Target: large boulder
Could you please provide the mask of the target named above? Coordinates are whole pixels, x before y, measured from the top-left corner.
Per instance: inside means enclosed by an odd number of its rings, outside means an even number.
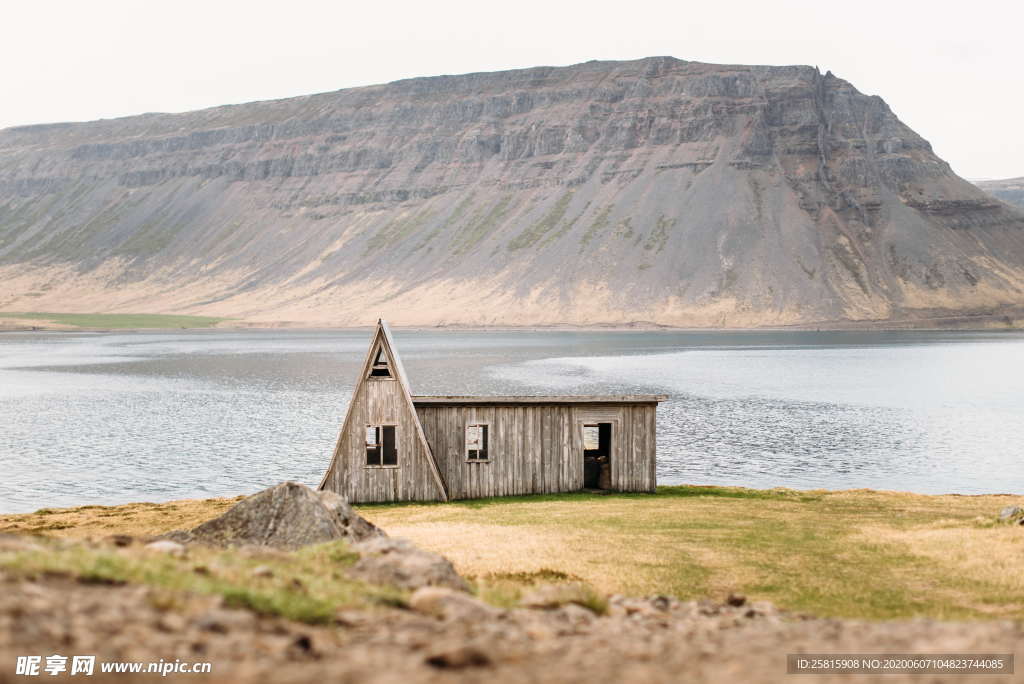
[[[344,498],[333,492],[317,492],[302,484],[288,481],[251,495],[220,516],[205,522],[190,530],[172,532],[164,537],[178,542],[189,543],[197,542],[217,546],[234,546],[257,545],[291,550],[305,546],[345,538],[353,543],[385,535],[381,530],[356,514]]]

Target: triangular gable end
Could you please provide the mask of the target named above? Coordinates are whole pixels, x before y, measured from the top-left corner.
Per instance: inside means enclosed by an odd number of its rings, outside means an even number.
[[[415,432],[415,440],[426,457],[430,471],[441,500],[448,501],[448,495],[432,452],[425,436],[412,400],[411,391],[389,327],[383,319],[378,319],[377,326],[366,356],[357,384],[352,393],[353,402],[360,396],[365,383],[391,379],[398,383],[403,404]],[[334,471],[338,468],[340,458],[344,458],[343,449],[343,442],[350,429],[355,429],[352,424],[353,407],[351,403],[346,414],[330,466],[326,470],[318,489],[323,489]]]
[[[382,318],[378,320],[374,346],[380,343],[380,350],[388,360],[388,364],[391,375],[401,386],[405,404],[414,424],[417,439],[425,453],[442,501],[448,501],[447,490],[440,475],[438,467],[424,433],[413,403],[411,391],[403,366],[387,322]],[[366,373],[364,369],[364,378]]]

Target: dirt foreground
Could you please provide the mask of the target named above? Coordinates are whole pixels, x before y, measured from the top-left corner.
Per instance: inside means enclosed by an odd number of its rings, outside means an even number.
[[[573,603],[550,609],[519,609],[438,617],[413,610],[341,611],[328,626],[314,626],[225,607],[219,598],[195,596],[172,602],[162,593],[148,587],[91,585],[60,577],[42,577],[30,582],[0,575],[0,682],[27,681],[14,673],[18,655],[96,655],[98,663],[113,661],[211,663],[210,674],[170,674],[168,681],[247,682],[588,682],[775,682],[788,680],[786,653],[858,653],[1015,652],[1024,645],[1024,631],[1014,623],[868,622],[814,619],[780,614],[769,605],[718,605],[710,603],[612,598],[607,615],[599,616]],[[966,681],[1021,681],[1019,676],[860,675],[854,681],[915,682]],[[160,680],[159,674],[103,674],[97,670],[91,680],[128,682]],[[811,676],[799,681],[851,681],[851,675]]]
[[[1008,557],[1020,549],[1019,527],[993,526],[978,514],[1005,499],[925,498],[866,492],[825,494],[680,488],[642,499],[555,497],[545,501],[471,502],[443,506],[365,507],[367,516],[393,534],[419,536],[453,552],[448,583],[422,582],[423,573],[366,575],[361,547],[343,540],[286,551],[255,547],[224,549],[152,540],[170,529],[187,528],[228,510],[238,498],[54,510],[0,518],[0,684],[33,680],[17,672],[19,657],[38,656],[40,677],[78,681],[69,671],[73,656],[96,656],[92,681],[295,682],[636,682],[788,682],[787,654],[1024,654],[1024,626],[1017,614],[1017,579],[999,584],[973,564],[957,561],[941,583],[925,571],[932,558],[893,566],[891,554],[857,555],[847,521],[900,513],[912,534],[892,538],[915,557],[928,547],[912,543],[921,533],[955,555],[955,540],[970,534],[988,546],[987,558],[1004,574],[1015,567]],[[621,594],[606,590],[584,568],[601,558],[585,546],[569,548],[579,567],[551,567],[565,559],[516,542],[544,534],[533,518],[558,518],[580,531],[569,512],[579,510],[603,536],[605,565],[595,565],[602,577],[614,566],[620,574],[649,572],[655,558],[628,546],[627,540],[650,537],[663,554],[703,528],[721,539],[754,518],[772,522],[770,528],[746,531],[758,539],[771,530],[788,540],[788,555],[772,546],[719,546],[722,557],[759,559],[770,576],[756,579],[762,595],[720,594],[727,584],[695,584],[703,574],[674,560],[646,581],[680,590]],[[803,582],[807,602],[824,610],[843,610],[854,601],[892,602],[892,611],[933,609],[932,618],[864,619],[822,616],[789,604],[786,611],[764,598],[770,580]],[[795,681],[874,682],[1024,682],[1022,674],[947,674],[802,674]],[[541,554],[545,569],[500,565],[500,573],[467,555],[458,539],[466,514],[489,520],[490,541],[480,528],[468,537],[482,555],[501,547],[501,559]],[[986,585],[971,600],[991,604],[991,619],[949,619],[964,597],[944,594],[971,581]],[[664,538],[650,526],[652,505],[662,518],[701,524]],[[919,577],[914,605],[886,585],[899,574],[907,592]],[[792,541],[805,534],[802,520],[825,535],[809,537],[814,556]],[[49,656],[65,657],[66,669],[52,677],[45,669]],[[138,673],[103,671],[113,663],[140,664]],[[209,672],[158,672],[162,668],[209,665]],[[827,582],[814,584],[808,570],[814,561]],[[677,585],[667,584],[666,573],[680,575]],[[800,532],[785,536],[786,519]]]

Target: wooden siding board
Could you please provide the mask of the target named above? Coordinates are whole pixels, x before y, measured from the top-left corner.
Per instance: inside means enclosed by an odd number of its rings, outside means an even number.
[[[503,443],[509,454],[510,464],[509,472],[510,482],[509,491],[511,495],[515,495],[519,494],[520,473],[519,460],[521,456],[519,448],[522,440],[514,439],[512,431],[517,425],[521,425],[519,418],[521,416],[519,407],[513,407],[510,412],[511,416],[508,424],[509,436],[505,439]]]
[[[648,443],[645,453],[647,460],[648,474],[647,491],[652,492],[656,492],[657,480],[657,432],[656,407],[651,407],[646,410]]]
[[[636,468],[639,460],[640,448],[638,442],[641,437],[636,421],[636,413],[631,406],[625,410],[630,426],[630,458],[628,467],[629,478],[628,485],[630,491],[636,491],[639,485],[638,474]]]
[[[622,428],[623,432],[622,437],[623,457],[620,472],[621,479],[619,487],[621,491],[629,491],[632,486],[633,428],[630,411],[628,409],[623,412]]]
[[[637,453],[637,432],[632,407],[630,407],[624,410],[625,420],[629,426],[629,431],[628,436],[629,442],[627,446],[629,455],[626,470],[626,487],[631,491],[635,490],[636,486],[636,474],[635,469]]]
[[[542,411],[542,419],[543,423],[542,430],[541,451],[540,455],[542,466],[543,477],[542,484],[542,491],[546,493],[550,493],[554,491],[552,482],[553,478],[552,469],[553,464],[551,456],[553,449],[553,411]]]
[[[569,491],[573,489],[572,466],[574,455],[571,449],[571,445],[570,441],[573,428],[571,409],[567,406],[561,408],[562,422],[562,431],[561,435],[562,447],[561,475],[562,479],[561,486],[561,491]]]
[[[643,490],[643,454],[644,450],[643,445],[643,412],[639,411],[638,407],[630,407],[630,422],[633,423],[633,491],[639,491]]]

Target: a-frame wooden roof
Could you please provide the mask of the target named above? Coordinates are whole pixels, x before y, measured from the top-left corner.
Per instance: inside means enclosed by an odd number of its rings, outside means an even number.
[[[367,381],[376,358],[378,349],[382,349],[389,360],[389,370],[394,380],[399,384],[404,402],[415,427],[416,438],[428,460],[428,464],[442,501],[448,501],[448,493],[429,445],[426,439],[413,402],[409,384],[389,327],[384,319],[378,319],[376,329],[368,349],[357,385],[353,390],[353,397],[357,396],[360,386]],[[326,471],[318,488],[324,486],[336,465],[339,455],[338,450],[341,444],[339,435],[339,445],[336,449],[330,466]],[[340,435],[346,434],[352,414],[350,409],[346,414]]]
[[[442,500],[447,502],[448,494],[436,462],[426,438],[412,399],[411,391],[400,356],[394,343],[390,329],[385,319],[379,318],[377,325],[377,333],[373,344],[371,345],[362,377],[364,380],[370,365],[374,361],[370,358],[376,345],[377,339],[382,339],[385,350],[389,356],[393,365],[392,373],[399,384],[409,411],[413,414],[417,437],[429,461],[430,468],[439,490]]]

